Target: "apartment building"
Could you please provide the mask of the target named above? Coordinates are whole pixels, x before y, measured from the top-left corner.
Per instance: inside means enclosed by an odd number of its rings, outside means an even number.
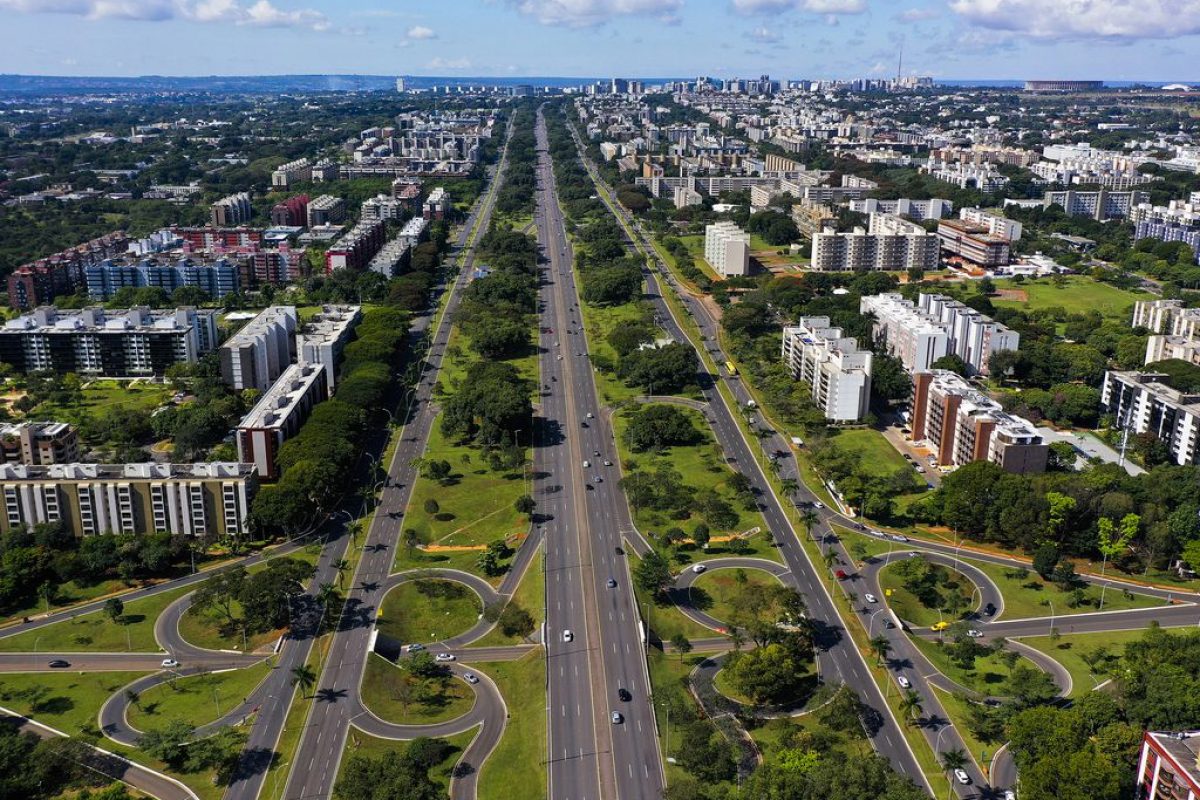
[[[936,269],[938,265],[938,237],[916,224],[893,215],[875,213],[870,216],[869,230],[857,226],[851,233],[839,233],[829,227],[813,235],[811,269],[818,271],[858,271],[873,270],[902,271],[912,269]]]
[[[7,285],[10,307],[17,310],[27,310],[52,303],[56,297],[73,294],[84,284],[83,270],[87,265],[123,254],[129,249],[130,241],[124,233],[118,231],[18,267],[8,276]]]
[[[292,362],[295,356],[295,333],[299,322],[295,306],[271,306],[261,312],[221,345],[219,351],[221,374],[224,382],[236,390],[253,389],[266,392]]]
[[[398,221],[404,218],[408,212],[408,206],[404,201],[385,194],[380,194],[375,197],[364,201],[361,206],[361,220],[370,222],[387,220]]]
[[[1192,465],[1200,463],[1200,454],[1197,447],[1197,437],[1200,432],[1200,394],[1185,393],[1171,386],[1169,376],[1161,373],[1128,371],[1107,371],[1105,377],[1101,397],[1102,408],[1117,419],[1117,426],[1138,434],[1151,433],[1167,447],[1172,462],[1181,465]]]
[[[217,227],[238,226],[250,221],[253,215],[250,196],[246,191],[233,194],[214,202],[210,208],[210,215],[211,225]]]
[[[887,214],[909,218],[916,221],[931,219],[940,219],[953,212],[953,203],[948,200],[935,198],[924,200],[901,199],[891,200],[884,200],[872,198],[857,200],[851,200],[849,206],[852,211],[867,214]]]
[[[830,206],[823,204],[815,204],[802,203],[791,206],[791,216],[801,233],[811,238],[819,232],[829,228],[835,228],[837,221],[837,212]]]
[[[873,314],[876,320],[873,326],[874,339],[883,341],[890,355],[899,359],[908,373],[928,371],[936,361],[951,352],[951,333],[948,325],[931,319],[898,293],[863,296],[860,301],[860,313]]]
[[[986,375],[989,371],[988,364],[993,353],[1005,350],[1017,350],[1019,346],[1019,334],[970,307],[954,299],[942,295],[922,293],[918,295],[917,310],[933,321],[947,325],[951,337],[950,352],[958,356],[975,372]]]
[[[984,227],[988,234],[1005,238],[1010,242],[1020,240],[1024,229],[1020,222],[1009,219],[993,210],[977,208],[960,208],[960,219],[965,222]]]
[[[5,512],[0,518],[0,531],[6,532],[24,526],[57,522],[78,537],[108,534],[142,534],[165,532],[175,535],[201,536],[213,533],[226,536],[240,536],[249,532],[249,508],[258,486],[257,470],[250,464],[213,462],[193,464],[134,463],[110,465],[69,463],[35,466],[20,464],[0,464],[0,490],[4,494]]]
[[[398,177],[392,181],[391,188],[392,197],[405,203],[411,210],[420,198],[423,182],[420,178],[408,177]]]
[[[782,357],[793,377],[809,384],[813,403],[824,412],[827,419],[836,422],[857,422],[866,415],[869,404],[872,369],[872,355],[870,351],[860,350],[856,339],[844,336],[841,328],[831,327],[829,317],[806,317],[799,320],[797,325],[784,327],[782,335]]]
[[[940,467],[956,467],[976,461],[990,461],[1011,473],[1036,473],[1045,471],[1049,448],[1031,421],[1005,412],[1000,404],[972,387],[958,374],[945,370],[915,372],[911,424],[913,441],[928,443]]]
[[[410,248],[414,248],[428,238],[429,222],[422,217],[415,217],[407,221],[396,238],[396,240],[406,242]]]
[[[307,209],[307,223],[308,227],[324,226],[338,223],[345,219],[345,205],[342,198],[329,195],[320,195],[309,202]]]
[[[45,370],[76,373],[93,377],[148,377],[162,374],[174,363],[192,363],[217,346],[216,311],[183,307],[169,312],[140,307],[123,310],[107,310],[97,307],[68,312],[45,306],[7,322],[0,329],[0,361],[10,364],[19,372]]]
[[[326,273],[342,269],[364,270],[386,242],[386,224],[382,221],[362,220],[336,242],[326,251]]]
[[[1010,264],[1011,246],[1008,238],[990,232],[989,226],[964,220],[941,220],[938,225],[937,234],[941,250],[953,259],[960,260],[984,269],[994,269]]]
[[[307,251],[305,247],[293,247],[285,242],[274,249],[255,250],[251,256],[251,265],[255,282],[260,285],[265,284],[280,285],[298,280],[306,275],[309,265],[306,257]]]
[[[315,406],[330,397],[329,372],[319,364],[301,362],[288,366],[239,423],[236,436],[240,463],[253,464],[261,478],[272,480],[278,477],[277,455],[283,443],[299,432]]]
[[[301,193],[273,206],[270,213],[271,225],[288,227],[303,226],[307,223],[307,210],[309,202],[309,196]]]
[[[1174,327],[1176,321],[1186,312],[1182,299],[1156,299],[1135,302],[1132,323],[1132,328],[1144,328],[1155,334],[1176,334]]]
[[[425,220],[442,220],[446,218],[452,209],[451,200],[444,187],[438,185],[429,194],[422,207],[422,215]]]
[[[1200,731],[1186,732],[1160,732],[1146,731],[1143,735],[1142,747],[1138,762],[1134,797],[1147,800],[1197,800],[1200,796]]]
[[[847,203],[851,201],[864,199],[870,190],[859,186],[850,187],[846,186],[833,187],[829,186],[802,186],[801,190],[800,199],[811,204],[836,204]]]
[[[78,434],[71,424],[58,422],[0,423],[0,463],[13,463],[34,466],[77,462],[79,458]]]
[[[705,226],[705,259],[723,278],[749,275],[749,260],[750,236],[731,221],[723,221]]]
[[[301,158],[284,164],[275,169],[272,174],[272,188],[286,190],[296,183],[310,182],[312,178],[312,168],[307,158]]]
[[[928,163],[920,167],[919,171],[930,175],[934,179],[954,185],[962,189],[975,189],[987,193],[995,193],[1008,186],[1009,178],[996,170],[993,164],[987,163],[978,165],[960,162],[939,162],[931,159]]]
[[[237,249],[261,246],[263,239],[263,232],[258,229],[246,227],[222,228],[210,227],[172,227],[169,232],[183,240],[184,247],[197,250],[210,251],[221,249]]]
[[[1200,203],[1172,200],[1168,206],[1153,206],[1147,203],[1135,206],[1130,212],[1129,218],[1135,225],[1134,239],[1138,240],[1148,238],[1160,239],[1165,242],[1183,242],[1192,247],[1196,255],[1197,263],[1200,263]]]
[[[210,298],[215,299],[239,292],[242,286],[240,265],[235,261],[222,257],[211,259],[195,256],[184,255],[176,257],[154,257],[137,260],[111,259],[87,266],[84,271],[87,293],[93,300],[108,301],[122,288],[160,288],[169,295],[186,286],[198,288]]]
[[[353,338],[355,328],[361,319],[361,306],[339,306],[327,305],[301,325],[296,334],[296,352],[299,363],[320,364],[325,370],[328,390],[331,394],[336,384],[336,370],[340,363],[342,351]]]
[[[1069,216],[1089,216],[1098,220],[1127,217],[1133,208],[1140,204],[1149,202],[1149,192],[1137,190],[1127,191],[1112,191],[1102,189],[1095,191],[1047,191],[1043,199],[1043,207],[1048,208],[1053,205],[1060,205]]]

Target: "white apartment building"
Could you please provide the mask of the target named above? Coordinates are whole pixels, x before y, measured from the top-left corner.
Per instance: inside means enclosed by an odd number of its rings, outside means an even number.
[[[294,336],[298,320],[295,306],[271,306],[261,312],[222,345],[219,350],[222,379],[236,390],[253,389],[266,392],[291,363],[295,354]]]
[[[1172,329],[1174,322],[1184,311],[1183,301],[1179,299],[1157,299],[1135,302],[1131,327],[1136,328],[1144,328],[1155,334],[1174,333]]]
[[[329,392],[326,370],[319,364],[301,362],[290,366],[239,423],[237,430],[238,457],[241,463],[254,464],[259,475],[267,479],[278,477],[277,457],[280,447],[300,430],[315,406],[328,398]]]
[[[1145,363],[1150,364],[1167,359],[1181,359],[1200,366],[1200,308],[1184,308],[1183,301],[1174,298],[1135,302],[1132,327],[1148,329],[1153,334],[1148,338]]]
[[[1184,393],[1170,386],[1165,374],[1127,371],[1107,371],[1105,377],[1101,398],[1102,407],[1116,418],[1118,426],[1136,434],[1151,433],[1166,445],[1172,462],[1179,465],[1192,465],[1200,463],[1200,452],[1197,447],[1197,439],[1200,434],[1200,395]]]
[[[749,272],[749,258],[750,236],[731,221],[724,221],[708,225],[705,229],[705,259],[723,277],[746,276]]]
[[[890,355],[898,358],[909,373],[928,371],[936,361],[951,352],[951,333],[948,325],[932,320],[899,294],[889,293],[862,297],[860,301],[860,313],[872,313],[877,318],[872,331],[876,339],[883,339]]]
[[[797,325],[784,327],[782,337],[782,356],[793,377],[810,384],[813,403],[824,412],[827,419],[836,422],[857,422],[866,415],[869,403],[872,368],[872,355],[870,351],[859,350],[856,338],[843,336],[841,328],[831,327],[829,317],[806,317],[799,320]]]
[[[353,337],[353,331],[362,317],[361,306],[324,306],[321,311],[303,324],[296,334],[296,351],[299,362],[320,365],[325,369],[328,392],[332,394],[336,383],[336,370],[343,350]]]
[[[939,240],[936,234],[928,232],[921,226],[894,215],[876,213],[871,215],[869,229],[855,228],[851,233],[838,233],[829,227],[813,235],[811,269],[818,271],[856,271],[871,270],[902,271],[916,268],[929,270],[938,268]]]
[[[955,185],[963,189],[975,189],[987,193],[998,192],[1009,184],[1009,178],[995,170],[993,164],[983,164],[977,165],[958,162],[939,162],[931,159],[927,164],[920,167],[918,171],[931,175],[934,179]]]
[[[1009,219],[994,211],[977,208],[962,208],[959,215],[961,220],[987,228],[989,235],[1004,237],[1010,241],[1016,241],[1020,239],[1024,230],[1020,222]]]
[[[1138,190],[1120,192],[1102,189],[1097,191],[1049,191],[1045,193],[1042,205],[1047,208],[1053,205],[1060,205],[1069,216],[1089,216],[1098,220],[1127,217],[1133,208],[1140,204],[1149,202],[1149,192]]]
[[[1017,350],[1019,346],[1019,334],[964,304],[951,298],[936,294],[919,294],[918,299],[918,310],[924,313],[931,319],[949,326],[951,338],[951,352],[960,357],[973,371],[986,375],[988,371],[988,364],[993,353],[1008,350]]]
[[[275,169],[272,174],[272,187],[278,189],[287,189],[297,183],[310,181],[312,177],[312,168],[307,158],[301,158],[284,164]]]
[[[936,198],[924,200],[903,199],[891,200],[884,200],[873,198],[850,201],[850,210],[869,215],[879,213],[907,217],[914,220],[940,219],[953,212],[953,203],[948,200]]]

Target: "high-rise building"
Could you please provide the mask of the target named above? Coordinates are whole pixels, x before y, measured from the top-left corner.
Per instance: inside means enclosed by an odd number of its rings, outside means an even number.
[[[731,221],[723,221],[705,226],[705,259],[723,278],[749,275],[749,258],[750,236]]]
[[[339,306],[327,305],[301,325],[296,334],[296,350],[298,362],[322,365],[326,372],[328,390],[332,393],[336,383],[336,370],[340,363],[342,351],[353,338],[353,332],[362,317],[360,306]]]
[[[211,225],[218,227],[237,226],[248,222],[252,217],[252,209],[250,195],[246,192],[240,192],[221,199],[213,203],[211,207]]]
[[[345,204],[341,198],[330,195],[320,195],[309,202],[307,209],[307,222],[309,227],[322,226],[341,222],[345,217]]]
[[[236,390],[253,389],[266,392],[295,358],[295,335],[298,319],[295,306],[271,306],[261,312],[221,345],[219,352],[222,380]]]
[[[285,190],[297,183],[307,182],[311,180],[312,172],[311,166],[307,158],[302,158],[284,164],[275,169],[272,174],[272,188]]]
[[[989,226],[965,220],[951,220],[939,220],[937,235],[941,250],[953,257],[985,269],[992,269],[1009,265],[1012,246],[1008,238],[990,232]]]
[[[1118,427],[1137,434],[1151,434],[1165,445],[1173,463],[1181,465],[1200,464],[1200,394],[1182,391],[1171,386],[1169,376],[1163,373],[1126,371],[1108,371],[1105,376],[1101,397],[1102,408],[1115,417]]]
[[[1162,732],[1146,731],[1143,736],[1142,747],[1136,774],[1136,787],[1133,797],[1146,799],[1197,800],[1200,796],[1200,731],[1182,732]],[[1197,565],[1188,565],[1195,569]]]
[[[305,194],[300,194],[292,197],[275,205],[271,210],[270,215],[272,225],[279,226],[304,226],[307,221],[307,210],[310,198]]]
[[[36,466],[63,463],[76,463],[79,459],[78,434],[71,424],[59,422],[0,423],[0,463],[14,463]]]
[[[319,364],[302,362],[290,365],[260,398],[256,404],[239,423],[237,431],[238,458],[243,463],[252,464],[262,477],[269,480],[278,477],[277,455],[283,443],[298,433],[315,406],[329,397],[328,372]]]
[[[1120,191],[1112,191],[1101,189],[1096,191],[1079,191],[1071,190],[1046,192],[1043,199],[1043,207],[1048,208],[1053,205],[1060,205],[1069,216],[1089,216],[1098,220],[1128,217],[1133,208],[1140,204],[1149,202],[1150,194],[1143,190]]]
[[[236,261],[221,257],[212,260],[185,255],[177,258],[145,258],[135,261],[112,259],[90,265],[84,269],[87,293],[94,300],[101,301],[110,300],[121,288],[160,288],[169,295],[184,287],[198,288],[210,298],[217,299],[229,294],[237,294],[241,288],[241,269]]]
[[[363,270],[380,250],[386,241],[386,223],[381,220],[362,220],[330,247],[326,252],[326,273],[342,269]]]
[[[811,269],[818,271],[861,271],[872,270],[903,271],[911,269],[935,270],[938,265],[938,237],[919,225],[893,215],[877,213],[871,215],[869,230],[857,226],[851,233],[839,233],[829,227],[813,235]]]
[[[916,305],[898,294],[890,293],[860,298],[860,312],[875,314],[874,335],[883,339],[890,353],[900,359],[906,370],[912,373],[930,370],[934,362],[947,355],[956,355],[974,372],[987,375],[992,354],[1004,350],[1017,350],[1019,345],[1019,334],[975,310],[951,298],[934,294],[920,294]]]
[[[108,534],[144,534],[160,532],[186,536],[222,535],[237,536],[249,533],[249,507],[259,484],[256,469],[248,464],[214,462],[193,464],[134,463],[109,465],[72,463],[35,466],[20,464],[0,464],[0,490],[4,494],[5,510],[0,517],[0,530],[6,533],[17,528],[42,523],[58,523],[78,537]]]
[[[859,350],[856,338],[843,336],[841,328],[831,327],[829,317],[806,317],[799,320],[797,325],[784,327],[782,337],[782,356],[793,377],[809,384],[813,403],[824,412],[827,419],[837,422],[857,422],[866,415],[869,403],[872,368],[872,355],[870,351]]]
[[[1010,472],[1019,473],[1044,472],[1048,458],[1048,445],[1032,423],[1025,419],[1005,412],[1000,404],[972,387],[959,374],[945,370],[933,370],[914,373],[911,428],[913,441],[926,442],[934,452],[939,467],[956,467],[976,461],[989,461]]]

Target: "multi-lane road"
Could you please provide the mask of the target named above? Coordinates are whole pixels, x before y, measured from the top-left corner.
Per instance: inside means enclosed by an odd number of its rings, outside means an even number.
[[[555,800],[658,800],[664,783],[638,615],[627,562],[622,553],[623,534],[633,531],[628,507],[617,482],[616,453],[611,428],[599,409],[586,336],[581,320],[572,249],[557,198],[552,162],[548,152],[544,117],[538,111],[538,187],[535,219],[544,265],[539,291],[541,391],[535,459],[539,512],[545,517],[549,796]]]

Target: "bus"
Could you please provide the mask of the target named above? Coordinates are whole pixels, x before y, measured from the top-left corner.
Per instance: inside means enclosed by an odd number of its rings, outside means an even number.
[[[732,361],[725,361],[725,367],[727,371],[730,376],[735,376],[738,374],[735,366]]]

